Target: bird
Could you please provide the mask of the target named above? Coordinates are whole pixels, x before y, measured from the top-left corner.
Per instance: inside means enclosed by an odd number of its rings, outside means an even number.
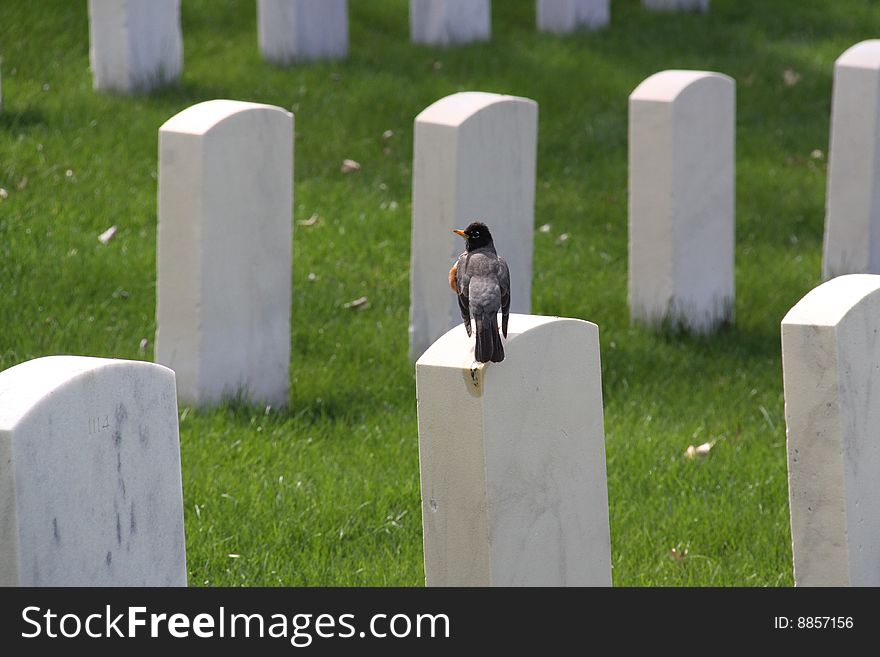
[[[474,221],[464,229],[453,229],[454,233],[465,239],[465,250],[455,262],[449,272],[449,285],[457,295],[460,312],[468,337],[472,336],[471,319],[473,317],[476,333],[475,360],[482,363],[504,361],[504,348],[499,334],[497,313],[502,312],[501,332],[507,337],[510,302],[510,278],[508,265],[504,259],[498,255],[489,228],[482,222]]]

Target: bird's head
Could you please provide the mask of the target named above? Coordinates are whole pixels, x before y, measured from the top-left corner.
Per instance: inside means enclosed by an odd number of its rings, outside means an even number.
[[[452,231],[466,239],[466,249],[469,251],[488,245],[492,245],[493,241],[491,234],[487,226],[481,222],[473,222],[463,230],[457,229]]]

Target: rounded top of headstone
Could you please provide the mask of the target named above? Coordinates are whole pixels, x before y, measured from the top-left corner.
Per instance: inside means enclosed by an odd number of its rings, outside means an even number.
[[[880,69],[880,39],[873,39],[860,42],[852,46],[843,53],[836,61],[836,65],[841,65],[850,67],[876,69]]]
[[[782,321],[783,325],[837,326],[849,312],[865,299],[880,290],[880,275],[866,274],[849,274],[834,278],[811,290],[786,314]]]
[[[474,364],[474,338],[468,336],[462,324],[458,323],[430,346],[415,363],[417,367],[421,365],[468,369]],[[504,347],[522,337],[535,335],[545,332],[553,332],[558,329],[576,326],[583,329],[597,331],[598,327],[593,323],[580,319],[511,313],[509,318],[508,336]],[[505,366],[515,355],[509,353],[507,358],[501,363],[492,366]]]
[[[639,100],[669,102],[675,100],[682,92],[696,84],[708,82],[716,84],[720,82],[732,86],[736,85],[732,77],[716,72],[688,70],[666,70],[654,74],[642,81],[630,95],[630,100]]]
[[[500,103],[510,103],[537,108],[536,101],[524,97],[484,92],[475,92],[471,91],[457,93],[441,98],[426,108],[416,117],[416,121],[454,126],[460,125],[479,112],[487,108]]]
[[[12,430],[34,408],[43,400],[48,398],[58,389],[84,376],[88,376],[100,370],[126,368],[136,372],[140,375],[148,375],[170,377],[173,386],[174,372],[168,368],[151,362],[64,355],[38,358],[27,361],[0,372],[0,431]]]
[[[289,117],[293,117],[291,113],[277,106],[264,104],[222,99],[200,102],[183,110],[169,119],[160,127],[160,131],[164,131],[197,135],[203,135],[227,119],[238,114],[257,110],[281,113]]]

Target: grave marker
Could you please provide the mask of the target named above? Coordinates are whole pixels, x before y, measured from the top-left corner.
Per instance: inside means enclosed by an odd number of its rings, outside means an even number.
[[[438,46],[445,46],[490,40],[491,34],[491,0],[410,0],[409,8],[411,41],[415,43]]]
[[[124,92],[146,91],[179,78],[182,68],[183,54],[180,21],[180,0],[89,0],[90,60],[93,77],[93,85],[96,90]]]
[[[489,226],[499,253],[508,261],[511,277],[511,311],[525,313],[530,311],[538,105],[531,99],[480,92],[461,92],[441,99],[424,110],[415,118],[411,271],[410,356],[414,360],[450,327],[461,322],[456,296],[449,287],[448,270],[464,248],[464,240],[451,232],[479,219]]]
[[[577,319],[511,314],[505,360],[473,368],[473,343],[461,325],[453,328],[432,345],[416,363],[420,466],[426,582],[428,586],[611,586],[610,547],[598,330],[597,325]]]
[[[581,28],[594,30],[607,26],[610,20],[610,0],[537,0],[536,7],[537,26],[540,31],[560,34],[569,33]]]
[[[647,9],[655,11],[708,11],[709,7],[709,0],[642,0],[643,6]]]
[[[880,146],[880,40],[867,40],[852,46],[836,60],[834,74],[823,261],[823,275],[825,279],[848,273],[880,273]]]
[[[705,335],[733,318],[734,301],[734,151],[735,91],[733,79],[719,73],[669,70],[650,76],[631,93],[629,104],[629,302],[632,321],[655,327],[669,325]]]
[[[795,586],[880,586],[880,440],[880,275],[854,274],[837,277],[812,290],[792,308],[781,322],[782,350],[792,542]]]
[[[293,116],[281,108],[227,100],[213,100],[194,105],[168,120],[159,130],[159,150],[156,361],[176,370],[179,396],[184,404],[207,405],[241,394],[247,401],[282,406],[287,404],[289,386],[292,237]]]
[[[147,362],[68,356],[52,356],[32,360],[0,372],[0,586],[183,586],[187,584],[177,406],[173,371]]]
[[[348,0],[258,0],[258,34],[261,51],[265,59],[283,65],[305,60],[345,58],[348,53]]]

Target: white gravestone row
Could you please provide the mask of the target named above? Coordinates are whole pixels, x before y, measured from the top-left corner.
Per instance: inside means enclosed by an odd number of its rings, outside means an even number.
[[[632,321],[658,327],[666,324],[697,333],[708,333],[732,318],[734,303],[734,175],[735,87],[732,79],[719,73],[669,70],[650,76],[631,93],[629,104],[629,302]]]
[[[282,65],[316,59],[334,59],[347,57],[348,51],[348,0],[258,0],[257,6],[258,20],[258,37],[261,51],[265,59]]]
[[[186,404],[207,405],[238,394],[251,402],[282,406],[287,404],[289,387],[292,238],[293,119],[288,111],[272,106],[226,100],[213,100],[194,105],[168,120],[159,130],[159,160],[157,258],[157,325],[154,359],[176,371],[179,397]]]
[[[513,314],[506,361],[497,365],[473,365],[471,341],[458,323],[429,348],[416,363],[426,578],[429,585],[611,584],[598,335],[596,326],[582,321]],[[0,583],[65,586],[67,584],[186,584],[174,374],[159,365],[64,356],[33,360],[0,374]],[[289,344],[290,188],[292,178],[292,117],[280,108],[219,100],[193,106],[167,122],[160,131],[158,360],[164,354],[181,375],[181,395],[196,403],[211,402],[242,388],[255,399],[285,403]],[[797,584],[880,584],[880,512],[877,511],[875,473],[880,470],[880,446],[871,428],[880,422],[880,400],[872,399],[880,349],[880,276],[842,276],[809,293],[782,321],[793,549]],[[533,190],[536,105],[525,99],[466,93],[442,99],[417,118],[416,171],[420,171],[418,133],[435,154],[434,170],[423,162],[420,175],[456,168],[443,184],[456,201],[475,197],[462,183],[477,156],[460,145],[497,143],[505,133],[509,142],[511,122],[528,136],[508,160],[520,162],[497,189],[522,179]],[[733,84],[724,76],[699,72],[662,72],[632,94],[639,102],[655,105],[631,112],[633,144],[648,126],[664,135],[661,152],[676,142],[676,119],[707,133],[703,116],[723,117],[720,133],[725,157],[709,170],[729,173],[729,150],[733,148],[724,128],[732,126]],[[499,115],[484,117],[509,132],[491,133],[476,120],[473,132],[463,129],[472,117],[495,105]],[[694,171],[694,160],[673,161],[669,179],[658,185],[666,197],[678,171]],[[249,297],[234,281],[248,279],[255,305],[244,313],[228,313]],[[261,277],[271,283],[262,289],[248,278],[248,265],[259,262]],[[258,362],[263,369],[243,373],[234,364]],[[246,332],[255,328],[241,317],[259,319],[265,335]],[[263,358],[241,346],[264,345]],[[220,191],[233,188],[241,203]],[[714,108],[704,98],[721,98]]]
[[[868,40],[852,46],[836,60],[834,71],[823,261],[823,275],[825,279],[848,273],[880,273],[880,146],[880,40]]]
[[[95,90],[124,92],[145,91],[179,78],[182,68],[183,53],[180,20],[180,0],[89,0],[90,60]]]
[[[452,232],[476,220],[486,223],[492,231],[497,251],[507,260],[511,274],[511,312],[530,312],[538,104],[529,99],[481,92],[461,92],[441,99],[422,111],[415,119],[414,136],[413,193],[411,260],[410,355],[413,361],[451,327],[462,322],[456,299],[448,283],[448,269],[464,248],[464,241]]]
[[[187,584],[177,406],[173,371],[151,363],[70,356],[52,356],[29,361],[0,372],[0,586],[183,586]]]
[[[182,70],[183,56],[180,16],[180,0],[89,0],[90,60],[95,90],[128,93],[149,90],[179,78]],[[282,64],[315,59],[345,57],[348,52],[348,21],[347,0],[257,0],[258,38],[261,51],[267,60]]]
[[[795,586],[880,586],[880,448],[880,303],[880,276],[868,274],[841,275],[812,290],[787,313],[781,326],[791,528]]]
[[[473,345],[463,326],[454,327],[433,344],[416,362],[420,471],[426,584],[430,586],[611,586],[610,546],[598,329],[593,323],[574,319],[511,314],[505,361],[483,365],[473,363]]]
[[[179,0],[89,0],[90,61],[95,89],[127,93],[148,90],[180,78],[183,56]],[[345,58],[349,51],[348,0],[257,0],[258,40],[265,60],[284,65],[310,60]],[[491,0],[409,0],[410,41],[421,44],[445,46],[490,40],[491,36]],[[536,23],[539,30],[556,33],[568,33],[580,28],[595,30],[608,25],[610,18],[610,0],[536,0]],[[708,0],[642,0],[648,9],[708,9]]]
[[[610,20],[610,0],[536,0],[536,21],[539,31],[561,34],[569,33],[581,28],[594,30],[607,26]]]

